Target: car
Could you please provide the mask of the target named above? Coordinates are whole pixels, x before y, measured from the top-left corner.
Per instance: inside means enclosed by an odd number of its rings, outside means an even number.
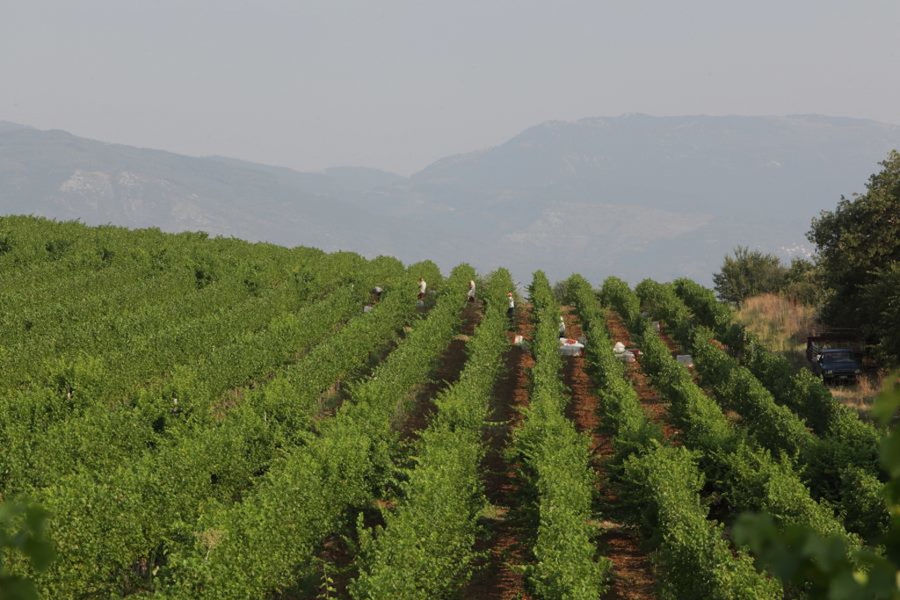
[[[820,350],[812,364],[812,370],[827,383],[838,381],[856,382],[861,372],[861,366],[853,351],[848,348],[829,348]]]

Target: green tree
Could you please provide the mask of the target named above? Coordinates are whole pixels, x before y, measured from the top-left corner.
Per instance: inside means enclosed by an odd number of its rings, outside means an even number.
[[[822,290],[820,278],[820,271],[814,263],[808,260],[800,258],[794,258],[786,271],[782,293],[798,302],[809,305],[818,305],[822,299]]]
[[[783,288],[787,272],[777,256],[742,246],[738,246],[730,256],[726,256],[720,272],[713,275],[715,289],[720,299],[727,302],[738,303],[749,297],[763,293],[776,292]]]
[[[882,164],[882,170],[870,177],[866,192],[849,199],[842,197],[834,211],[823,211],[812,223],[807,238],[817,246],[817,259],[827,296],[822,312],[823,321],[834,326],[858,328],[868,337],[877,339],[896,335],[900,286],[897,286],[896,264],[900,259],[900,153],[893,150]],[[883,345],[886,355],[895,362],[898,358],[897,348],[891,355]]]
[[[863,325],[862,329],[871,337],[878,340],[881,357],[887,364],[895,364],[900,363],[900,262],[895,261],[890,266],[874,271],[872,282],[862,286],[861,301],[860,306],[862,311],[873,320]]]

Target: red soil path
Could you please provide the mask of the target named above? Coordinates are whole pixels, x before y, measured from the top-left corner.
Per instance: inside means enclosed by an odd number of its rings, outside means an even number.
[[[481,469],[486,497],[493,506],[492,514],[482,520],[485,534],[477,543],[477,550],[485,552],[486,559],[476,566],[476,572],[462,594],[462,598],[476,600],[527,600],[531,597],[525,591],[523,574],[517,566],[526,563],[527,550],[522,543],[524,537],[521,523],[515,518],[522,485],[518,475],[518,465],[507,460],[503,453],[511,443],[513,430],[521,423],[522,417],[520,410],[529,404],[529,373],[535,362],[528,350],[511,345],[506,356],[506,371],[495,387],[490,426],[485,427],[484,436],[487,452]],[[530,340],[532,335],[531,306],[521,305],[517,311],[516,332]],[[510,333],[510,343],[514,334]]]
[[[659,324],[659,336],[672,354],[681,354],[680,347],[667,333],[665,323],[661,321],[657,321]]]
[[[640,359],[632,363],[626,363],[626,375],[636,392],[647,417],[652,421],[660,425],[666,438],[675,443],[677,442],[677,430],[669,422],[669,403],[663,400],[640,365]],[[632,339],[620,316],[612,310],[607,310],[606,325],[613,343],[621,342],[627,347],[635,347]],[[674,351],[673,342],[667,338],[663,340],[669,348]]]
[[[417,433],[426,427],[436,407],[433,400],[437,394],[457,381],[467,361],[466,343],[483,317],[480,303],[467,303],[462,313],[461,333],[455,336],[439,359],[437,370],[430,382],[423,386],[418,390],[412,403],[409,407],[406,420],[400,428],[406,438],[415,437]]]
[[[601,554],[612,561],[612,579],[609,591],[604,595],[604,600],[644,600],[656,598],[653,567],[645,551],[641,548],[634,531],[622,523],[608,518],[600,524],[603,531],[599,539]],[[605,506],[615,505],[617,499],[611,487],[607,485],[605,463],[611,457],[613,450],[610,437],[599,432],[599,399],[593,392],[593,383],[585,370],[585,357],[565,358],[564,379],[571,392],[572,399],[567,408],[568,417],[575,423],[578,430],[591,435],[592,464],[598,476],[598,494]],[[578,339],[582,334],[581,324],[571,308],[565,305],[562,309],[568,337]]]

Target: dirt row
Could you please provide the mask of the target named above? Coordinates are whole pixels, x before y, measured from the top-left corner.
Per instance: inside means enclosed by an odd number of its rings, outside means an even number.
[[[487,450],[481,469],[485,494],[491,506],[481,520],[484,535],[477,541],[476,550],[484,553],[484,559],[475,565],[476,571],[462,594],[462,598],[476,600],[527,600],[531,597],[526,593],[523,574],[519,566],[525,564],[527,555],[525,524],[520,516],[522,482],[519,476],[519,465],[507,459],[506,452],[512,441],[512,434],[522,421],[521,410],[528,405],[530,396],[530,369],[535,365],[531,353],[524,348],[513,344],[513,335],[521,335],[527,340],[532,339],[531,306],[523,304],[517,311],[514,331],[509,333],[510,347],[507,352],[505,372],[495,387],[489,425],[484,429],[484,439]]]
[[[401,427],[403,437],[409,439],[417,437],[417,433],[427,427],[428,423],[436,408],[433,400],[440,391],[449,387],[458,380],[467,360],[466,344],[483,317],[483,313],[480,303],[467,303],[462,314],[462,322],[459,334],[455,336],[439,359],[437,370],[429,382],[418,389],[406,420]]]
[[[680,350],[680,345],[675,342],[668,334],[665,327],[664,323],[660,321],[659,334],[660,338],[669,350],[670,352],[675,353],[682,353]]]
[[[612,441],[609,435],[600,432],[599,404],[600,400],[594,392],[594,385],[586,369],[586,359],[580,356],[565,359],[564,380],[571,392],[571,401],[567,409],[568,417],[575,423],[578,430],[591,436],[592,464],[597,474],[599,510],[604,519],[599,523],[601,533],[598,541],[600,553],[612,562],[612,582],[604,600],[642,600],[656,598],[653,567],[646,551],[642,548],[636,531],[622,520],[619,508],[619,501],[612,486],[608,483],[606,465],[613,453]],[[571,307],[563,306],[562,311],[568,337],[578,339],[583,333],[579,319]]]
[[[689,353],[667,333],[665,323],[660,321],[659,337],[664,343],[672,354],[684,354]],[[702,379],[699,374],[694,368],[690,368],[689,371],[694,382],[703,390],[705,394],[711,398],[716,398],[716,394],[715,390],[703,384]],[[723,407],[723,411],[728,421],[735,425],[739,425],[742,420],[741,414],[732,409],[728,409]],[[713,344],[723,351],[727,351],[727,348],[717,340],[712,339]]]
[[[485,494],[490,505],[481,519],[482,534],[475,545],[483,557],[475,566],[474,575],[461,594],[462,598],[476,600],[529,600],[522,567],[527,562],[529,526],[522,514],[523,482],[520,477],[520,467],[508,453],[514,431],[522,421],[522,409],[528,406],[530,394],[530,371],[535,362],[529,350],[512,342],[516,333],[530,341],[533,331],[530,305],[520,305],[514,327],[509,333],[510,347],[506,355],[506,369],[495,387],[490,423],[483,432],[487,450],[481,469]],[[627,523],[614,489],[606,481],[606,465],[613,451],[611,438],[600,431],[599,402],[582,356],[566,359],[564,380],[573,395],[566,414],[579,430],[591,434],[592,465],[598,474],[598,511],[604,518],[599,523],[599,554],[610,559],[613,565],[611,587],[603,600],[643,600],[656,598],[654,569],[646,551],[642,546],[635,528]],[[412,409],[402,427],[405,437],[411,440],[426,426],[435,408],[431,399],[442,389],[457,380],[466,360],[465,344],[482,317],[477,307],[468,305],[465,312],[462,333],[456,336],[443,355],[433,382],[417,390]],[[332,597],[347,598],[347,585],[355,576],[353,554],[342,537],[336,535],[329,540],[322,554],[324,569],[319,576],[328,575]],[[667,438],[676,443],[678,431],[668,423],[668,404],[662,400],[638,362],[627,363],[626,374],[636,391],[648,418],[661,425]],[[634,346],[620,317],[610,310],[607,314],[607,325],[613,341],[620,341],[628,347]],[[580,323],[572,307],[562,307],[568,337],[577,338],[583,336]],[[376,508],[367,515],[367,523],[372,526],[380,521],[380,509],[391,507],[391,498],[381,498],[374,503]],[[674,352],[677,348],[670,339],[665,341]],[[355,530],[343,533],[355,538]]]
[[[631,363],[626,363],[626,376],[635,390],[647,417],[653,422],[660,425],[666,438],[673,443],[677,443],[677,436],[678,430],[670,424],[669,413],[669,403],[662,398],[643,369],[639,359]],[[613,343],[621,342],[628,348],[636,347],[629,332],[620,316],[614,311],[608,310],[606,314],[606,325]],[[661,332],[661,337],[671,352],[676,352],[677,348],[672,340]]]
[[[462,314],[462,322],[459,334],[455,336],[438,360],[438,368],[429,382],[413,391],[406,418],[399,426],[401,437],[410,446],[427,425],[436,409],[433,400],[439,392],[451,386],[458,380],[467,360],[466,344],[483,317],[481,304],[466,304]],[[355,554],[348,543],[348,539],[353,540],[352,545],[356,545],[355,521],[347,530],[330,536],[325,542],[320,557],[320,566],[316,574],[317,590],[307,585],[302,593],[282,597],[286,598],[318,598],[327,586],[328,598],[348,598],[348,585],[358,574],[355,561]],[[364,513],[365,523],[368,528],[384,524],[380,511],[392,508],[396,499],[389,497],[383,497],[374,500],[371,508]]]

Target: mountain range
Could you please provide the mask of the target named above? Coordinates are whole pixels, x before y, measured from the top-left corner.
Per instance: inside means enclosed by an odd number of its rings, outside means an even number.
[[[431,258],[445,268],[466,260],[482,271],[506,265],[523,282],[533,269],[542,268],[554,279],[577,271],[597,282],[612,273],[634,282],[646,276],[664,280],[683,275],[708,283],[727,252],[739,244],[787,255],[808,248],[804,235],[818,211],[833,208],[841,196],[863,191],[867,179],[891,149],[900,148],[900,126],[868,120],[807,115],[763,117],[707,116],[662,117],[628,115],[539,124],[495,147],[441,159],[409,177],[361,167],[337,167],[314,174],[222,157],[194,157],[91,140],[57,130],[46,131],[0,121],[0,214],[27,214],[136,227],[155,226],[167,231],[202,230],[215,234],[293,245],[352,250],[368,255],[387,254],[409,261]]]

